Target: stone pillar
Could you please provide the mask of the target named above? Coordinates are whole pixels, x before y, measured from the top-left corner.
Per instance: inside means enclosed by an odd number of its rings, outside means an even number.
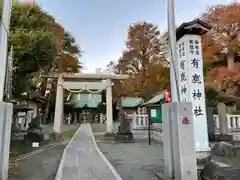
[[[211,107],[207,107],[207,117],[208,131],[209,137],[210,137],[214,138],[215,132],[215,121],[213,115],[213,108]]]
[[[192,110],[192,103],[186,102],[172,102],[170,105],[170,117],[169,117],[172,124],[172,141],[173,145],[174,173],[175,180],[196,180],[198,179],[197,172],[197,161],[195,148],[194,135],[194,130],[195,130],[194,126]]]
[[[233,127],[231,128],[235,129],[236,127],[236,119],[234,118],[232,119],[233,123]]]
[[[59,76],[58,79],[57,92],[55,106],[54,122],[53,129],[54,133],[60,134],[61,132],[61,127],[63,119],[63,88],[62,83],[63,85],[63,80],[62,76]]]
[[[229,134],[228,133],[228,124],[226,114],[226,105],[223,103],[218,103],[218,107],[217,105],[218,110],[219,122],[220,134],[225,135]]]
[[[195,146],[197,153],[197,157],[198,163],[202,163],[206,160],[205,164],[209,159],[210,155],[210,151],[208,135],[207,119],[206,115],[205,92],[203,70],[203,62],[202,49],[201,36],[192,34],[186,34],[177,41],[178,58],[179,60],[178,67],[179,71],[178,74],[179,80],[178,85],[180,89],[180,101],[185,102],[191,102],[192,104],[193,121],[194,127]]]
[[[219,117],[218,114],[215,118],[214,116],[215,124],[216,128],[219,129]]]
[[[106,129],[107,133],[112,133],[113,131],[113,112],[112,107],[113,109],[112,102],[112,83],[111,79],[107,79],[106,82],[107,86],[106,93],[106,106],[107,120],[107,124],[106,122],[107,126]]]
[[[165,179],[174,179],[174,168],[173,149],[172,128],[172,124],[170,116],[170,110],[171,104],[170,104],[167,103],[162,105],[162,109],[163,129],[163,139],[164,157],[164,173],[167,178]]]
[[[1,113],[0,120],[0,163],[0,179],[3,180],[7,180],[8,178],[9,157],[10,144],[11,134],[12,121],[13,109],[13,104],[11,103],[0,102],[0,115]]]

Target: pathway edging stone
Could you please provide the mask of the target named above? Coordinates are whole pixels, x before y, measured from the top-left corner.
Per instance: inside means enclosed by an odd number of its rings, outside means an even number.
[[[116,178],[116,180],[123,180],[119,174],[116,170],[111,164],[105,156],[100,150],[96,142],[94,135],[92,131],[92,128],[90,127],[92,134],[93,141],[96,149],[100,156],[107,165],[112,172],[113,174]]]
[[[80,131],[80,127],[82,126],[79,126],[77,130],[67,145],[64,149],[61,160],[59,165],[55,179],[56,180],[61,180],[62,174],[62,172],[64,161],[66,157],[67,150],[70,145],[73,141],[76,136],[78,131]]]

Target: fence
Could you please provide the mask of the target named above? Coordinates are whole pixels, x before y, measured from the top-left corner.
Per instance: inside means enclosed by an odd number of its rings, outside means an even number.
[[[236,115],[228,114],[226,115],[228,130],[230,132],[240,132],[240,115]],[[219,119],[218,115],[214,115],[215,127],[215,129],[218,133],[219,129]]]
[[[138,138],[144,138],[142,139],[148,138],[148,115],[146,114],[139,114],[135,113],[133,116],[131,127],[135,137]],[[235,140],[240,140],[240,115],[237,115],[227,114],[226,118],[228,127],[229,134],[233,135]],[[163,136],[163,134],[162,123],[153,123],[151,127],[151,138],[156,141],[161,142],[162,142]],[[219,119],[218,115],[214,115],[215,127],[215,133],[218,134],[219,132]]]
[[[142,139],[147,139],[148,137],[148,124],[149,120],[148,119],[148,115],[146,114],[136,114],[136,112],[133,116],[132,122],[131,126],[133,134],[134,134],[135,138]],[[162,124],[160,123],[153,123],[150,130],[151,130],[150,133],[152,139],[158,142],[162,142],[163,135],[162,130]]]

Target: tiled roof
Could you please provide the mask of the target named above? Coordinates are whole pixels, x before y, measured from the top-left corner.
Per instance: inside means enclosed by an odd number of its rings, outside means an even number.
[[[121,107],[126,107],[124,108],[131,107],[136,107],[142,103],[143,101],[143,99],[142,98],[134,97],[125,97],[127,98],[122,98],[121,101]]]
[[[160,102],[160,101],[165,99],[165,98],[163,93],[160,93],[156,95],[148,101],[143,104],[143,105],[154,104]]]

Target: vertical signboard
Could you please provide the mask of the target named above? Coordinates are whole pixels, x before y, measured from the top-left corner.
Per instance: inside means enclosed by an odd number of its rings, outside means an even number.
[[[201,36],[195,35],[184,35],[177,43],[178,54],[179,62],[178,64],[179,74],[180,100],[183,102],[187,101],[192,103],[192,108],[195,137],[195,145],[197,151],[207,151],[209,147],[208,143],[207,128],[206,110],[205,97],[205,92],[203,70],[203,60],[202,53]]]
[[[187,67],[186,50],[186,43],[183,41],[178,41],[177,44],[178,59],[179,61],[178,68],[177,68],[179,71],[179,79],[180,97],[180,101],[182,102],[186,102],[187,100],[188,91],[187,84]]]

